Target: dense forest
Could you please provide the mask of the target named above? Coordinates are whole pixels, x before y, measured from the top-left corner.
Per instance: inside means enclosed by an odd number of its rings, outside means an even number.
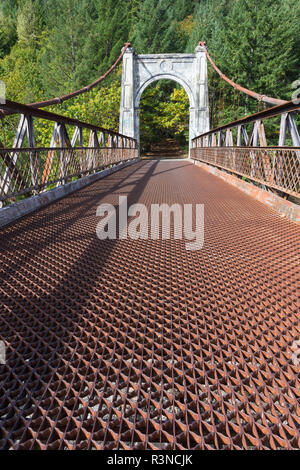
[[[130,40],[137,53],[170,52],[192,52],[200,39],[206,41],[211,55],[221,70],[234,81],[258,92],[285,99],[291,99],[293,81],[299,78],[300,52],[300,4],[298,0],[162,0],[0,0],[0,79],[6,83],[7,98],[26,103],[62,95],[92,82],[108,69],[118,56],[124,43]],[[188,131],[188,99],[183,89],[174,83],[166,81],[154,84],[145,91],[141,103],[141,134],[144,147],[151,141],[175,135],[184,142]],[[49,109],[118,130],[121,67],[94,91]],[[222,92],[223,105],[222,112],[215,107],[212,114],[212,125],[256,111],[258,103],[243,96],[233,110],[233,91],[227,84],[220,88],[220,81],[209,68],[210,100],[216,104]],[[48,144],[50,128],[39,123],[38,143]]]

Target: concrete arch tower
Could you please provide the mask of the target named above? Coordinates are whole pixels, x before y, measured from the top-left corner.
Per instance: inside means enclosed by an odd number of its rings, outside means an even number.
[[[152,82],[162,79],[170,79],[180,84],[185,90],[189,98],[190,107],[189,130],[190,149],[191,147],[191,139],[196,136],[209,130],[209,107],[208,94],[207,61],[203,47],[198,45],[193,54],[158,54],[136,55],[132,47],[127,48],[123,57],[122,82],[121,93],[120,116],[119,132],[128,136],[136,138],[139,143],[139,104],[142,93]]]

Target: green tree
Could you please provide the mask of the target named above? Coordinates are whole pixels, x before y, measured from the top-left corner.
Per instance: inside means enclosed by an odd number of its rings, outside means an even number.
[[[199,40],[206,40],[210,54],[223,72],[238,83],[261,93],[291,99],[291,83],[299,78],[300,38],[299,29],[300,5],[298,0],[262,0],[258,2],[254,0],[127,0],[18,0],[0,0],[0,76],[6,83],[8,97],[23,102],[29,102],[61,95],[87,85],[108,69],[119,55],[124,42],[131,40],[137,53],[182,52],[193,52]],[[182,137],[187,131],[183,124],[187,112],[185,95],[174,82],[162,81],[145,90],[141,103],[141,115],[145,118],[141,125],[141,132],[149,139],[163,139],[172,133]],[[99,88],[53,109],[66,114],[70,113],[86,120],[90,119],[99,124],[118,127],[120,76],[119,68]],[[214,125],[232,120],[233,116],[233,88],[221,81],[209,65],[210,98],[218,105],[220,95],[225,110],[218,114],[214,105]],[[257,101],[240,95],[239,116],[257,111]],[[224,92],[219,90],[219,83],[224,83]],[[102,96],[107,93],[107,100]]]
[[[193,52],[199,41],[206,41],[215,59],[222,57],[223,47],[221,36],[225,28],[225,20],[228,8],[228,0],[201,0],[196,7],[193,16],[193,26],[186,47],[187,52]]]
[[[82,77],[85,77],[85,82],[87,76],[94,80],[100,75],[108,69],[120,54],[124,43],[129,40],[130,20],[130,8],[136,6],[134,3],[128,4],[122,0],[94,0],[95,4],[94,14],[96,17],[89,32],[87,39],[83,47],[83,62],[80,69]]]
[[[43,77],[43,83],[48,97],[57,96],[73,91],[80,86],[88,84],[89,76],[82,77],[80,73],[84,57],[83,51],[86,40],[87,33],[92,28],[93,22],[93,17],[90,13],[93,9],[93,2],[86,0],[75,2],[71,0],[61,0],[52,4],[47,4],[48,29],[48,33],[41,49],[41,69]]]
[[[15,24],[16,31],[18,35],[18,41],[11,47],[10,52],[0,62],[1,78],[6,84],[7,97],[24,102],[30,102],[43,97],[39,59],[40,61],[40,51],[43,35],[43,23],[44,19],[43,12],[43,5],[42,1],[36,0],[26,0],[19,3]]]
[[[193,29],[186,49],[192,51],[197,40],[206,40],[210,54],[223,73],[236,82],[259,93],[290,100],[291,92],[290,84],[298,77],[300,51],[299,46],[299,31],[298,27],[300,6],[297,0],[279,0],[275,3],[271,0],[262,0],[258,2],[251,0],[236,0],[232,1],[220,0],[207,0],[199,3],[195,13]],[[257,111],[259,106],[257,101],[243,94],[235,97],[235,110],[233,105],[234,101],[234,90],[217,76],[209,65],[210,95],[217,107],[214,117],[214,126],[230,121],[235,117],[249,114]],[[240,105],[237,111],[237,100]]]
[[[155,82],[146,89],[143,94],[140,103],[140,115],[141,119],[140,126],[140,133],[141,149],[143,152],[149,150],[151,144],[164,140],[171,137],[176,139],[180,145],[184,145],[188,141],[189,109],[189,99],[184,89],[180,86],[174,88],[174,82],[169,80],[160,80],[159,82]]]
[[[34,42],[39,40],[42,32],[44,16],[43,3],[38,0],[27,0],[19,2],[17,21],[17,33],[19,41],[23,42],[30,45]]]
[[[230,74],[235,80],[260,93],[267,94],[277,97],[286,98],[290,93],[290,84],[297,76],[300,62],[299,55],[299,50],[296,44],[299,33],[300,5],[298,1],[292,0],[279,0],[275,3],[271,0],[262,0],[258,2],[251,0],[237,0],[231,3],[225,22],[225,28],[222,33],[222,39],[224,46],[222,57],[222,65],[224,72]]]
[[[173,13],[172,2],[169,0],[145,0],[142,4],[138,16],[133,39],[133,43],[135,50],[139,53],[175,52],[176,47],[174,40],[174,18],[172,18],[169,12]]]
[[[16,23],[17,21],[17,8],[16,4],[14,0],[2,0],[0,7],[0,58],[2,58],[9,53],[13,45],[16,43],[17,39]]]

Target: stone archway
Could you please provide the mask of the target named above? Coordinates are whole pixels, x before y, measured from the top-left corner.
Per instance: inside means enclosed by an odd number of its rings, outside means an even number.
[[[122,79],[119,132],[126,135],[136,138],[139,143],[139,104],[142,93],[152,82],[164,79],[172,80],[180,84],[185,90],[189,98],[190,108],[189,133],[190,149],[191,147],[191,139],[196,136],[209,130],[209,109],[208,94],[207,65],[206,56],[202,46],[197,46],[194,54],[158,54],[136,55],[132,47],[127,49],[124,54],[123,59]]]

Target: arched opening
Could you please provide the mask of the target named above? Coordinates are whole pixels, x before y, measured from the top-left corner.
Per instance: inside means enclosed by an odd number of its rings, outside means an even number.
[[[189,112],[191,105],[191,94],[185,89],[183,85],[170,79],[158,77],[144,84],[137,96],[136,105],[139,115],[139,136],[141,157],[145,159],[160,158],[187,158],[189,149]]]
[[[137,140],[138,146],[140,142],[139,119],[139,107],[140,99],[144,90],[154,82],[164,79],[174,81],[183,87],[187,94],[189,101],[189,118],[185,120],[189,122],[189,151],[191,148],[193,138],[205,132],[209,129],[209,112],[207,78],[207,65],[205,52],[200,45],[195,50],[195,54],[135,54],[133,48],[128,48],[123,58],[122,79],[120,110],[120,118],[119,129],[120,133],[133,137]]]

